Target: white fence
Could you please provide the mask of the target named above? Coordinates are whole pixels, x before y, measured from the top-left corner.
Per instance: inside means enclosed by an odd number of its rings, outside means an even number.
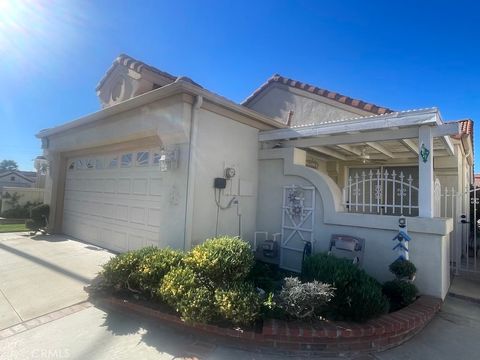
[[[14,195],[18,195],[17,205],[23,206],[28,202],[32,203],[44,201],[44,188],[34,188],[12,187],[3,187],[1,205],[1,210],[2,212],[11,208],[11,200]]]
[[[390,215],[418,216],[418,187],[414,185],[414,180],[411,174],[407,176],[401,171],[397,173],[395,170],[381,172],[380,170],[374,171],[370,171],[358,173],[348,178],[347,185],[343,191],[343,203],[349,212],[354,212]]]

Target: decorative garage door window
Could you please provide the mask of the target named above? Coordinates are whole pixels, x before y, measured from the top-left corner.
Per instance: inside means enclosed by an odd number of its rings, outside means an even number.
[[[282,225],[282,232],[280,265],[284,268],[295,270],[300,269],[289,264],[286,258],[288,251],[296,253],[301,257],[306,242],[311,242],[313,247],[313,239],[315,200],[315,188],[310,186],[304,186],[292,185],[283,187]],[[301,262],[297,261],[297,265],[301,266]]]
[[[418,167],[412,166],[393,167],[387,166],[352,168],[350,167],[343,194],[345,207],[350,212],[392,215],[418,216]]]
[[[139,151],[126,153],[107,154],[95,157],[86,157],[69,160],[68,165],[68,171],[73,171],[97,169],[108,169],[129,168],[133,166],[138,167],[147,167],[152,166],[157,167],[160,165],[161,151],[160,149],[148,149]]]

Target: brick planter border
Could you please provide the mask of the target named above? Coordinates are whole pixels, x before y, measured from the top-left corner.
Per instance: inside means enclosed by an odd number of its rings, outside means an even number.
[[[401,344],[409,339],[417,333],[431,320],[442,304],[442,299],[426,296],[422,296],[409,306],[393,313],[387,314],[364,323],[340,322],[326,322],[320,326],[313,327],[307,323],[300,324],[271,319],[264,321],[262,332],[245,331],[205,324],[186,324],[177,316],[144,306],[138,303],[111,296],[99,299],[101,303],[116,310],[132,312],[169,324],[181,329],[225,340],[235,346],[252,350],[253,347],[307,354],[319,353],[333,355],[382,351]]]

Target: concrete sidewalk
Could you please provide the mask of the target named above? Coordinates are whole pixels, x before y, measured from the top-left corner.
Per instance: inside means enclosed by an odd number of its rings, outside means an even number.
[[[115,359],[174,359],[193,358],[215,360],[268,360],[293,359],[301,357],[288,357],[284,354],[239,350],[224,346],[215,345],[207,339],[201,339],[144,318],[112,311],[106,312],[93,306],[86,309],[7,338],[0,341],[0,360],[22,359],[36,359],[43,353],[45,358],[55,358],[100,360]],[[403,345],[382,353],[368,354],[342,359],[363,360],[369,359],[392,360],[467,360],[480,358],[480,307],[473,303],[452,297],[448,297],[442,310],[422,332]]]
[[[103,249],[60,236],[46,236],[42,235],[31,238],[25,233],[6,233],[0,235],[0,330],[45,314],[86,300],[89,296],[82,288],[91,281],[101,269],[101,265],[111,257],[111,253]]]

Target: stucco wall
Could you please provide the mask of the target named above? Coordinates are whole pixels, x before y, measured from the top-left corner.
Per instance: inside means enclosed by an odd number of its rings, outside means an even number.
[[[239,201],[242,231],[241,236],[246,239],[251,239],[255,230],[255,224],[258,164],[258,130],[207,110],[202,109],[198,110],[198,129],[195,152],[194,197],[194,203],[192,233],[192,245],[198,244],[208,238],[215,236],[216,230],[217,206],[215,202],[213,182],[215,177],[224,177],[225,166],[233,166],[236,170],[236,175],[232,180],[228,180],[227,189],[222,190],[221,205],[226,206],[232,198],[236,197]],[[219,209],[217,235],[227,234],[232,235],[239,235],[239,221],[237,204],[228,209]]]
[[[281,213],[283,185],[312,185],[317,186],[314,237],[316,241],[314,247],[314,251],[327,251],[331,234],[345,234],[365,238],[364,267],[365,271],[382,282],[392,278],[387,266],[398,257],[392,250],[393,244],[392,240],[398,231],[397,217],[342,213],[334,210],[331,202],[326,198],[331,197],[324,188],[320,189],[316,184],[324,181],[319,173],[310,170],[299,165],[293,165],[299,173],[292,176],[286,170],[284,159],[280,154],[276,160],[272,156],[261,158],[259,166],[259,177],[257,223],[257,229],[272,232],[281,232]],[[413,239],[410,243],[410,257],[418,269],[416,284],[422,293],[444,298],[449,285],[449,263],[448,259],[449,239],[448,234],[452,229],[452,220],[417,218],[408,218],[409,232]],[[299,268],[301,261],[301,255],[297,254],[296,258],[292,258],[292,266],[296,261]],[[280,149],[284,152],[288,149]]]
[[[67,159],[95,154],[102,154],[127,150],[158,148],[162,146],[169,148],[177,147],[179,151],[178,168],[163,173],[158,170],[158,175],[154,180],[161,183],[155,193],[165,202],[165,206],[152,205],[155,209],[145,209],[146,213],[155,215],[159,220],[154,222],[161,228],[155,231],[146,223],[145,229],[125,229],[121,226],[112,226],[112,229],[125,231],[126,241],[130,244],[130,236],[135,244],[167,246],[184,249],[185,222],[190,124],[190,104],[184,102],[180,95],[127,111],[95,123],[69,130],[57,135],[50,136],[45,153],[50,162],[49,173],[46,180],[45,199],[51,206],[51,232],[63,232],[63,213],[64,193]],[[81,222],[85,241],[94,241],[98,234],[91,232],[92,227],[85,219],[74,219],[77,223]],[[145,169],[140,169],[137,177],[134,172],[136,167],[132,167],[129,175],[123,178],[138,178]],[[173,192],[175,197],[175,206],[170,206]],[[144,206],[148,207],[149,202],[147,198]],[[149,173],[151,178],[155,177]]]
[[[330,101],[317,95],[310,94],[297,89],[293,89],[280,84],[273,85],[254,101],[247,106],[252,109],[271,117],[279,119],[284,123],[287,121],[289,112],[293,110],[293,116],[291,120],[291,125],[308,124],[321,122],[331,120],[335,120],[355,117],[364,115],[368,115],[368,113]]]

